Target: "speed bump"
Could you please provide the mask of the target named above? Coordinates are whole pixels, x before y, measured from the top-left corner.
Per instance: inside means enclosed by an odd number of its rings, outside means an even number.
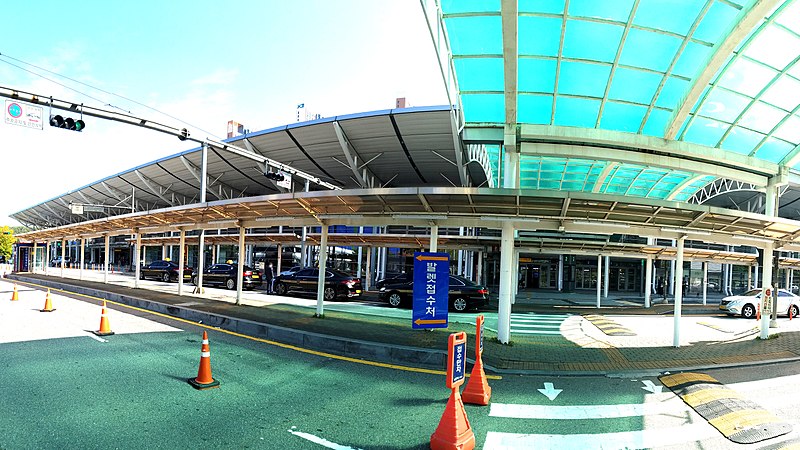
[[[800,450],[800,438],[797,438],[787,441],[775,444],[760,448],[759,450]]]
[[[612,320],[608,319],[603,316],[591,314],[583,315],[583,317],[589,321],[604,333],[610,336],[636,336],[636,333]]]
[[[727,438],[734,442],[742,444],[754,443],[780,436],[792,432],[792,426],[782,421],[755,403],[742,397],[739,393],[728,388],[714,378],[702,373],[679,373],[658,377],[662,383],[683,399],[685,403],[691,407]]]

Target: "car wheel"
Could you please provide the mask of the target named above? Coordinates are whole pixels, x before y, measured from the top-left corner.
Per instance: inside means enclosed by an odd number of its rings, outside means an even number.
[[[388,299],[387,299],[390,306],[394,307],[398,307],[401,305],[402,301],[402,296],[397,292],[393,292],[389,294]]]
[[[140,273],[140,279],[143,280],[145,279],[145,277],[144,273]]]
[[[234,279],[228,278],[225,284],[227,289],[232,290],[236,288],[236,283]]]
[[[280,282],[276,284],[275,289],[275,293],[282,296],[287,294],[287,286],[283,283]]]
[[[169,273],[164,273],[162,276],[162,281],[167,282],[169,282],[170,281],[170,277]]]
[[[453,309],[458,312],[462,312],[467,310],[467,306],[468,304],[466,299],[462,297],[457,297],[453,302]]]
[[[796,318],[798,317],[798,313],[800,313],[800,307],[799,309],[797,305],[792,305],[790,309],[790,313],[792,318]]]
[[[754,318],[756,315],[756,311],[754,306],[750,304],[747,304],[742,307],[742,311],[741,314],[743,318],[749,319]]]
[[[194,284],[196,286],[198,282],[198,280],[196,276],[192,276],[191,280],[192,284]]]
[[[324,300],[328,301],[332,301],[336,299],[336,294],[335,289],[330,287],[326,287],[324,290],[323,294]]]

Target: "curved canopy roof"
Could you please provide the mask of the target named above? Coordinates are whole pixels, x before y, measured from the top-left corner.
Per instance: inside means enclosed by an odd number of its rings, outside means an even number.
[[[440,48],[440,54],[448,52],[467,129],[499,127],[517,127],[519,141],[524,142],[525,129],[536,129],[534,142],[542,142],[576,127],[585,130],[573,136],[615,136],[616,140],[634,147],[646,137],[689,144],[697,155],[711,149],[718,160],[734,159],[766,162],[789,168],[800,168],[800,4],[794,0],[469,0],[440,0],[439,5],[446,49]],[[520,186],[610,193],[661,199],[687,200],[703,187],[725,175],[612,159],[598,149],[594,159],[566,153],[557,158],[522,149]],[[467,134],[466,141],[497,142],[495,161],[500,158],[504,134]]]

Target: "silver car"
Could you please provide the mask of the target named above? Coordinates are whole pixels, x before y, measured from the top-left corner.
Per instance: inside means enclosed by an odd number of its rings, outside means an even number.
[[[722,299],[719,308],[729,316],[740,315],[745,318],[754,318],[761,301],[762,290],[759,288],[753,289],[739,295],[729,296]],[[778,315],[789,315],[791,311],[792,317],[796,317],[800,311],[800,296],[794,294],[784,289],[778,289],[777,311]]]

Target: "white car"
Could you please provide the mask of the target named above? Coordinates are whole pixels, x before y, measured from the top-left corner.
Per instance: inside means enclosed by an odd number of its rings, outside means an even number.
[[[762,289],[752,289],[740,295],[729,296],[722,299],[719,308],[729,316],[740,315],[745,318],[755,318],[758,307],[761,301]],[[777,314],[789,316],[790,308],[792,317],[797,317],[800,312],[800,296],[794,294],[784,289],[778,289]]]

